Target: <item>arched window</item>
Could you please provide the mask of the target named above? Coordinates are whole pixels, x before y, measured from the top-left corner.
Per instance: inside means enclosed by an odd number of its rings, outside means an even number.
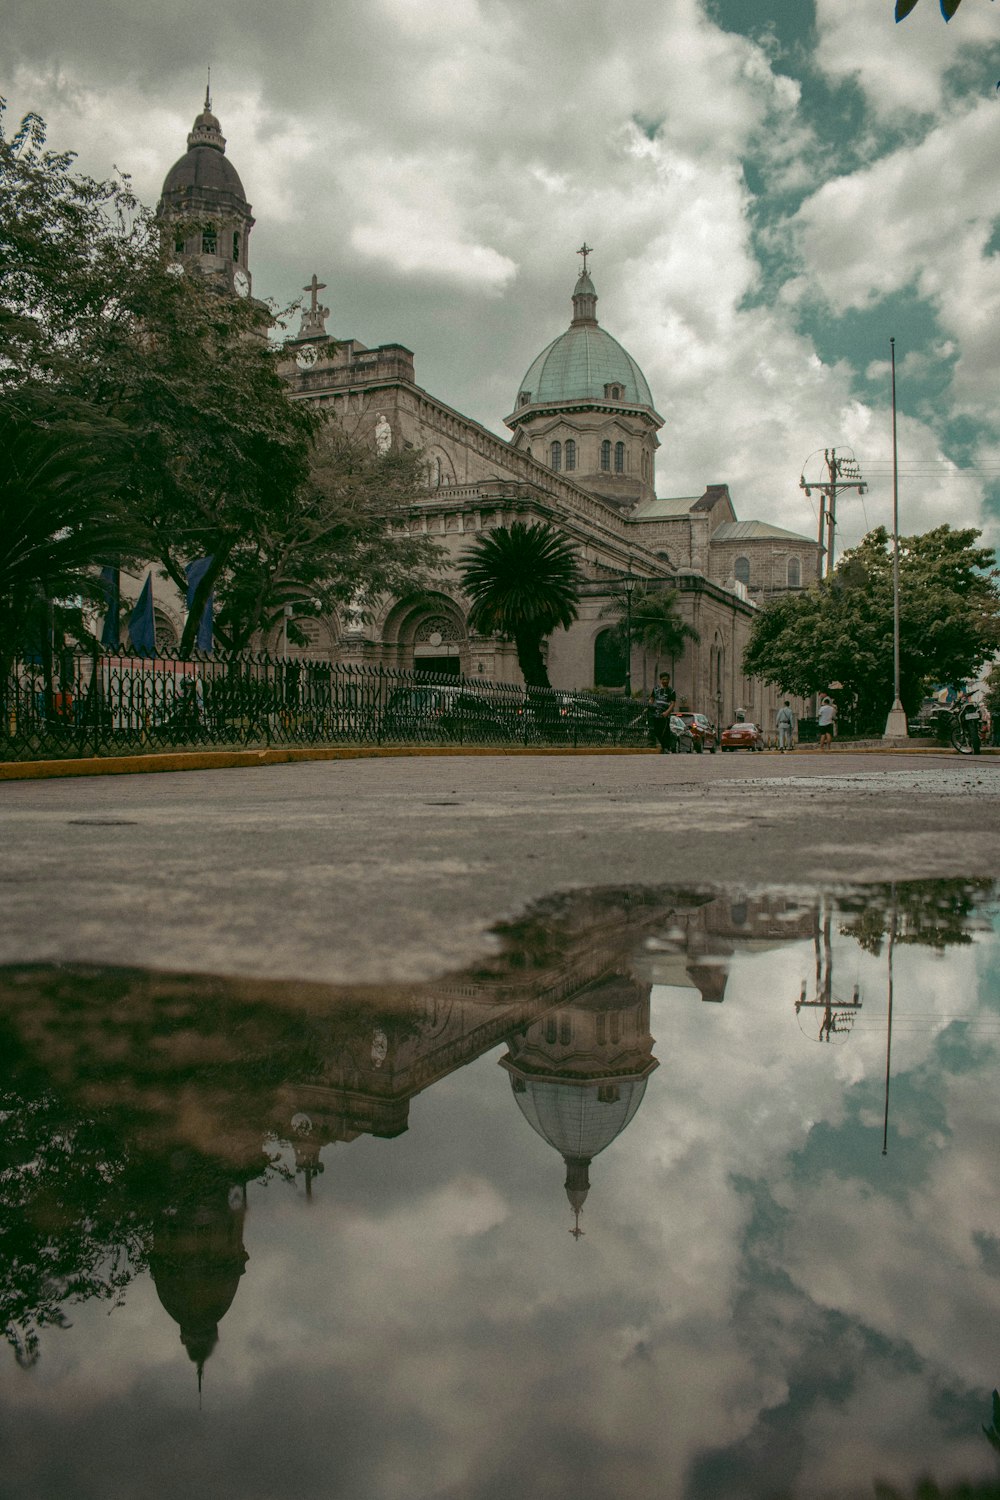
[[[565,466],[567,471],[575,470],[576,466],[576,445],[575,440],[567,439],[565,446]]]
[[[611,627],[600,632],[596,637],[594,643],[594,684],[600,687],[623,687],[625,680],[625,656],[624,647],[617,631]]]
[[[736,557],[734,565],[734,577],[736,581],[749,587],[750,577],[750,561],[746,556]]]
[[[233,232],[232,257],[234,262],[238,262],[240,258],[240,235],[238,231]]]
[[[600,457],[600,468],[605,471],[610,471],[611,463],[611,444],[610,440],[605,440],[601,442]]]
[[[615,445],[615,472],[620,474],[625,472],[625,446],[623,442],[617,442]]]
[[[208,255],[215,255],[217,250],[217,236],[215,226],[209,225],[204,227],[202,235],[202,253]]]
[[[799,557],[793,556],[788,559],[787,568],[787,584],[789,588],[799,588],[801,585],[801,563]]]
[[[185,249],[185,237],[179,230],[175,235],[175,253],[183,253]]]
[[[558,440],[551,443],[551,468],[555,471],[561,470],[562,451],[561,444]]]

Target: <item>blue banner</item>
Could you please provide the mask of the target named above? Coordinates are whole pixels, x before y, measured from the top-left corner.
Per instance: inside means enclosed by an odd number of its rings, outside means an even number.
[[[119,647],[120,642],[120,576],[118,568],[106,567],[101,569],[100,580],[107,603],[107,609],[101,636],[101,646]]]
[[[206,653],[211,653],[213,649],[213,611],[214,591],[208,595],[198,627],[196,642],[197,649]],[[213,562],[212,555],[198,559],[186,566],[187,592],[187,606],[189,613],[194,603],[195,595],[198,585]]]
[[[129,633],[132,649],[140,656],[155,655],[156,649],[155,621],[154,617],[152,593],[152,576],[151,571],[148,575],[139,598],[129,620]]]

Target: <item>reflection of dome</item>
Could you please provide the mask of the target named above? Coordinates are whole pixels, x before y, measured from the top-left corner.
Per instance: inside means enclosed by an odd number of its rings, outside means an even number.
[[[649,1074],[657,1067],[649,1025],[649,987],[637,985],[629,974],[606,974],[575,997],[573,1003],[549,1012],[543,1019],[509,1038],[509,1051],[499,1062],[508,1072],[519,1109],[536,1133],[563,1156],[567,1170],[565,1189],[577,1221],[573,1234],[580,1235],[579,1214],[589,1190],[589,1164],[626,1129],[642,1102]]]
[[[535,1131],[563,1156],[591,1160],[608,1146],[628,1125],[639,1107],[645,1091],[647,1078],[616,1080],[612,1083],[579,1085],[540,1079],[523,1080],[515,1075],[512,1079],[515,1098],[521,1112]]]
[[[246,1200],[242,1190],[232,1194],[212,1193],[211,1203],[182,1204],[175,1213],[163,1217],[155,1235],[149,1265],[159,1300],[170,1317],[179,1325],[181,1340],[198,1369],[199,1387],[204,1364],[218,1342],[218,1325],[234,1300],[248,1258],[242,1236]]]
[[[567,400],[612,400],[624,404],[653,407],[652,395],[641,369],[623,347],[598,325],[596,315],[597,295],[590,277],[585,271],[577,281],[573,297],[574,316],[569,329],[551,342],[535,359],[522,381],[515,407],[563,402]]]

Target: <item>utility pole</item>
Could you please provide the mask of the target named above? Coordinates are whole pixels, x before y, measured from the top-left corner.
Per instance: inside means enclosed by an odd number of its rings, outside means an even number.
[[[820,493],[820,507],[818,529],[818,542],[820,550],[818,560],[818,577],[831,576],[834,563],[836,519],[836,501],[839,490],[856,489],[860,495],[866,494],[867,487],[854,454],[838,456],[836,448],[822,450],[827,477],[807,481],[803,473],[798,482],[808,498],[814,489]]]

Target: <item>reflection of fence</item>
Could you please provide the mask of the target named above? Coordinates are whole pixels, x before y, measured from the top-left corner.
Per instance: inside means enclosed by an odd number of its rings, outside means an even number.
[[[247,748],[288,745],[449,743],[605,745],[642,746],[648,739],[643,707],[626,699],[500,685],[481,681],[258,655],[188,661],[162,656],[144,658],[119,653],[61,654],[48,681],[41,663],[17,660],[0,688],[0,759],[64,758],[196,747]]]

